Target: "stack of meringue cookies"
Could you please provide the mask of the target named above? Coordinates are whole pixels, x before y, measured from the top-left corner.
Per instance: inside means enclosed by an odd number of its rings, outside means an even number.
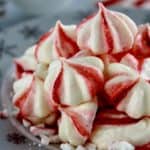
[[[15,59],[16,73],[16,79],[13,85],[14,94],[13,99],[13,105],[18,111],[16,118],[25,126],[27,126],[32,134],[40,137],[43,144],[49,144],[51,137],[57,135],[62,143],[67,143],[75,147],[83,147],[88,143],[92,143],[100,150],[112,149],[110,145],[114,146],[114,142],[122,142],[122,146],[129,148],[126,150],[146,150],[150,149],[150,25],[148,24],[137,26],[129,17],[124,14],[118,12],[107,10],[100,2],[98,12],[85,19],[78,25],[63,25],[59,20],[54,27],[41,37],[37,43],[26,51],[23,56]]]

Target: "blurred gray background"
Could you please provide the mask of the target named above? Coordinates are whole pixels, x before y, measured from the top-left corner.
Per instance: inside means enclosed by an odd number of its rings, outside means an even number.
[[[150,12],[150,0],[142,0],[144,1],[138,0],[122,0],[118,1],[110,0],[0,0],[0,29],[6,28],[14,25],[23,21],[35,18],[36,17],[48,16],[52,16],[56,14],[60,14],[65,12],[69,14],[74,12],[74,13],[78,12],[83,14],[93,10],[96,9],[96,5],[98,1],[102,1],[105,5],[106,6],[114,7],[114,9],[120,7],[127,7],[125,8],[132,7],[143,8],[149,10]]]

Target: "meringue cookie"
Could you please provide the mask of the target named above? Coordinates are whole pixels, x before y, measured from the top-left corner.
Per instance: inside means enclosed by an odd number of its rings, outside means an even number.
[[[48,117],[51,113],[50,107],[49,107],[44,95],[43,81],[42,81],[33,75],[31,74],[24,74],[19,80],[15,81],[13,87],[14,91],[13,104],[20,110],[19,115],[21,115],[23,119],[25,119],[29,120],[34,123],[38,123],[42,121]]]
[[[136,61],[136,58],[129,54],[122,58],[121,63],[114,63],[110,64],[108,68],[109,78],[105,85],[105,90],[111,102],[116,106],[117,110],[122,111],[126,113],[131,117],[137,119],[146,116],[150,116],[150,101],[149,103],[150,96],[149,92],[150,88],[150,83],[149,85],[150,77],[150,59],[148,58],[141,61]],[[125,64],[120,64],[123,63]]]
[[[49,64],[51,60],[55,59],[59,57],[63,57],[67,58],[73,56],[77,51],[78,53],[79,49],[76,43],[76,34],[75,29],[76,31],[76,26],[74,25],[70,25],[66,26],[64,25],[59,21],[58,20],[54,28],[49,31],[49,32],[42,36],[37,45],[35,55],[38,61],[45,64]]]
[[[115,141],[127,141],[135,145],[136,146],[143,145],[149,142],[150,138],[150,119],[144,119],[138,122],[133,124],[127,125],[113,126],[115,125],[109,126],[111,125],[101,126],[97,127],[93,132],[91,139],[94,144],[96,144],[99,149],[106,149]]]
[[[149,57],[150,55],[150,24],[147,24],[139,26],[138,32],[135,38],[135,40],[133,48],[133,54],[138,57]]]
[[[89,102],[77,106],[61,109],[61,118],[58,125],[59,129],[59,136],[62,141],[67,142],[68,142],[73,145],[77,145],[84,144],[87,139],[90,135],[92,128],[94,119],[96,114],[97,108],[97,104],[94,102]]]
[[[100,90],[103,85],[103,63],[99,58],[92,56],[87,56],[85,57],[73,57],[69,59],[61,58],[52,62],[49,67],[48,74],[45,81],[44,86],[45,90],[47,93],[52,104],[77,105],[84,102],[93,100],[95,97],[98,91],[100,91]]]
[[[35,56],[34,57],[35,49],[36,45],[33,46],[26,50],[24,55],[14,60],[15,64],[16,72],[16,77],[19,78],[21,77],[22,73],[27,72],[31,72],[35,71],[35,70],[37,63]]]
[[[78,26],[77,33],[77,42],[81,50],[82,49],[92,50],[93,54],[98,55],[108,53],[119,53],[128,50],[133,47],[134,38],[137,32],[137,27],[135,23],[127,16],[121,13],[113,11],[107,10],[100,2],[99,4],[99,10],[97,14],[85,20]]]
[[[132,88],[122,100],[118,105],[117,108],[117,110],[126,112],[130,117],[135,118],[140,118],[144,116],[150,116],[150,84],[141,79],[132,87]]]

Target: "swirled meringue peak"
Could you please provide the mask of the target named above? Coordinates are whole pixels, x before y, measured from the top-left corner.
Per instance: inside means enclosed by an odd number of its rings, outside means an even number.
[[[19,110],[19,117],[20,115],[22,119],[26,119],[31,121],[32,123],[36,123],[43,122],[43,119],[46,119],[51,113],[52,112],[50,108],[48,105],[44,94],[43,81],[36,77],[32,74],[23,74],[23,75],[20,79],[15,81],[13,86],[14,92],[13,103]]]
[[[46,145],[53,143],[64,142],[71,145],[70,148],[75,149],[90,149],[86,147],[87,142],[92,142],[98,149],[134,149],[128,142],[143,150],[150,146],[150,55],[150,25],[148,24],[137,27],[130,17],[118,12],[107,10],[100,2],[98,12],[82,21],[78,26],[74,25],[64,25],[59,21],[56,22],[55,26],[42,36],[37,43],[30,48],[20,57],[15,59],[16,77],[13,86],[13,97],[12,102],[16,113],[16,117],[34,136],[38,136],[41,140],[41,143]]]
[[[38,61],[44,63],[49,64],[51,60],[55,59],[59,57],[63,57],[67,58],[73,56],[77,51],[78,53],[79,49],[76,43],[76,25],[64,25],[59,21],[57,21],[55,27],[53,28],[48,32],[41,37],[37,45],[35,55]]]
[[[133,54],[138,57],[150,57],[150,24],[147,24],[139,26],[139,29],[137,35],[136,35],[134,44],[133,49]]]
[[[26,72],[30,72],[30,73],[35,71],[37,63],[35,56],[34,57],[35,49],[36,45],[35,45],[31,47],[26,50],[23,56],[20,57],[15,59],[14,62],[15,62],[16,76],[18,78],[20,78],[23,73]]]
[[[150,116],[150,100],[149,102],[150,96],[150,83],[149,85],[150,77],[150,70],[149,72],[150,64],[150,58],[145,59],[141,61],[136,60],[136,58],[129,54],[122,58],[121,63],[114,63],[110,64],[108,68],[108,72],[110,76],[109,80],[106,82],[105,86],[105,90],[111,102],[115,103],[117,110],[125,112],[131,117],[134,118],[140,118],[146,116]],[[123,63],[125,64],[120,64]]]
[[[75,105],[88,101],[90,101],[95,98],[97,92],[102,88],[103,84],[103,63],[99,58],[92,56],[86,56],[84,57],[73,57],[69,59],[61,58],[52,62],[49,67],[48,74],[46,78],[44,86],[48,96],[49,96],[50,101],[54,104]]]
[[[113,11],[107,10],[100,2],[99,4],[99,11],[93,16],[86,19],[78,26],[77,35],[77,42],[80,48],[82,49],[86,49],[91,50],[94,54],[98,55],[108,53],[118,53],[129,50],[133,46],[134,38],[137,32],[137,27],[135,23],[127,16],[121,13]]]
[[[93,125],[93,122],[96,114],[97,108],[97,104],[94,102],[89,102],[76,106],[63,109],[61,109],[61,118],[59,122],[59,136],[62,141],[71,143],[69,144],[77,145],[84,144],[88,137],[90,136]]]

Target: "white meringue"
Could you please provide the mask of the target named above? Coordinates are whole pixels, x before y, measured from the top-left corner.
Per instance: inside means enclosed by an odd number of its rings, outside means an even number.
[[[75,29],[76,31],[76,26],[74,25],[70,25],[66,26],[64,25],[59,21],[58,20],[54,28],[52,29],[42,37],[41,38],[37,45],[35,55],[39,62],[46,64],[48,64],[52,61],[51,60],[55,59],[59,57],[63,57],[67,58],[73,56],[77,51],[78,53],[79,49],[76,43],[76,34]]]
[[[37,122],[43,121],[43,119],[48,117],[49,114],[50,116],[51,111],[47,101],[46,100],[44,94],[43,81],[42,81],[33,75],[31,74],[24,74],[21,79],[18,80],[14,82],[14,87],[13,85],[14,92],[13,103],[15,106],[15,107],[19,108],[20,112],[20,116],[21,115],[23,119],[27,119],[34,123],[39,123]]]
[[[140,118],[144,116],[150,116],[150,84],[141,79],[140,79],[127,94],[121,101],[118,105],[117,108],[117,110],[126,112],[130,117],[135,118]]]
[[[50,101],[54,104],[59,104],[57,103],[68,105],[77,105],[84,102],[93,100],[95,98],[96,94],[100,89],[102,85],[103,81],[103,73],[102,75],[103,69],[103,63],[99,58],[92,56],[87,56],[85,57],[73,57],[69,59],[65,59],[63,58],[54,61],[50,64],[47,77],[46,78],[44,86],[48,96],[49,96]]]
[[[100,2],[99,5],[99,10],[97,14],[82,22],[81,23],[78,27],[77,34],[77,42],[80,48],[80,49],[84,49],[91,50],[94,54],[98,55],[106,53],[117,53],[122,52],[126,50],[128,50],[133,46],[134,38],[137,32],[137,27],[135,23],[127,16],[121,13],[113,11],[107,10]]]
[[[128,54],[122,58],[121,63],[113,63],[108,66],[108,72],[110,79],[106,82],[105,86],[105,90],[110,99],[111,102],[115,103],[115,101],[119,95],[123,95],[119,97],[120,101],[116,103],[116,106],[117,110],[122,111],[126,113],[131,117],[137,119],[146,116],[150,116],[150,100],[149,102],[150,96],[149,92],[150,88],[150,83],[149,85],[150,77],[150,59],[148,58],[138,62],[135,58],[134,56]],[[120,64],[123,63],[125,64]]]
[[[97,104],[94,102],[88,102],[74,107],[70,107],[65,109],[61,109],[61,118],[58,125],[59,129],[59,136],[62,141],[67,142],[68,142],[73,145],[79,145],[84,144],[84,143],[90,135],[93,126],[93,122],[96,114],[97,108]]]

